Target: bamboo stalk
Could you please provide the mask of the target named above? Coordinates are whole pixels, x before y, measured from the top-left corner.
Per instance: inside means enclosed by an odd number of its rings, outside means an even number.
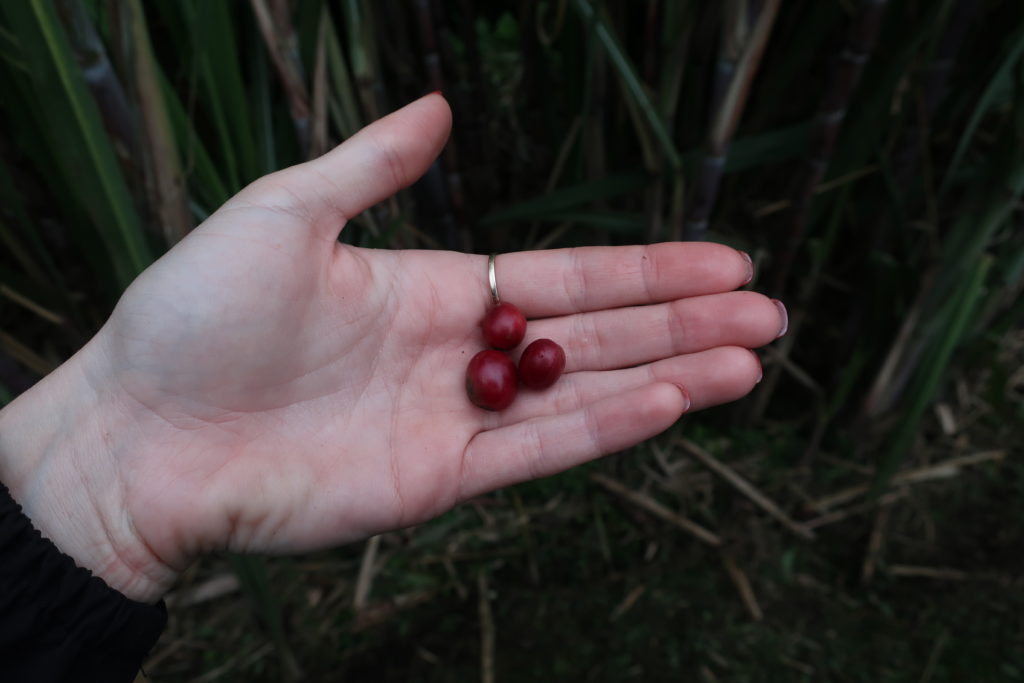
[[[821,183],[833,155],[836,142],[853,93],[872,51],[878,35],[887,0],[861,0],[858,11],[848,30],[845,45],[833,64],[827,88],[820,104],[808,153],[795,184],[786,228],[770,291],[778,295],[782,293],[808,223],[815,190]]]
[[[128,49],[127,59],[133,78],[133,92],[137,100],[143,134],[138,145],[144,165],[146,195],[148,199],[147,213],[153,226],[150,232],[161,232],[166,246],[173,246],[195,227],[187,205],[187,189],[179,155],[179,147],[173,132],[166,102],[160,87],[160,75],[150,38],[144,10],[139,0],[111,4],[113,15],[123,28]]]
[[[608,71],[605,51],[598,48],[600,41],[592,33],[588,37],[586,52],[586,73],[585,80],[581,158],[584,164],[584,175],[589,180],[595,180],[607,176],[607,142],[605,133],[608,120],[608,110],[610,102],[608,96]],[[595,245],[608,244],[608,233],[604,230],[593,230],[588,241]],[[594,207],[599,211],[607,211],[609,207],[603,197],[594,200]]]
[[[119,161],[127,177],[136,177],[135,161],[138,157],[138,141],[136,120],[123,86],[108,56],[107,51],[81,0],[58,0],[57,6],[62,23],[65,27],[74,56],[79,65],[86,84],[100,112],[103,125],[106,132],[114,142],[113,146]]]
[[[280,77],[301,149],[310,157],[310,100],[298,51],[295,33],[292,23],[287,0],[250,0],[251,5],[269,54]]]
[[[688,4],[684,7],[681,2],[671,1],[665,6],[662,42],[663,50],[669,50],[669,57],[664,63],[658,88],[659,92],[658,112],[665,123],[666,128],[671,131],[675,128],[681,89],[693,34],[695,4]],[[648,236],[648,241],[656,241],[661,238],[664,226],[668,226],[668,239],[678,241],[682,236],[686,191],[685,178],[682,173],[675,173],[674,177],[658,179],[659,197],[668,194],[668,206],[663,220],[660,216],[653,221]]]
[[[724,6],[723,35],[712,98],[712,117],[701,169],[694,184],[683,237],[688,240],[703,240],[706,234],[709,216],[716,200],[730,144],[743,113],[748,95],[755,78],[780,5],[780,0],[764,0],[763,4],[749,0],[729,0]]]
[[[442,153],[440,162],[443,169],[443,181],[432,183],[435,194],[441,195],[432,198],[435,205],[443,208],[440,218],[442,229],[441,239],[446,248],[460,250],[470,245],[464,244],[460,232],[466,223],[465,216],[465,200],[461,175],[459,171],[459,154],[453,138],[447,142]],[[439,49],[441,42],[438,35],[438,26],[429,0],[415,0],[415,8],[424,65],[431,89],[444,92],[446,86],[443,75],[443,64]]]

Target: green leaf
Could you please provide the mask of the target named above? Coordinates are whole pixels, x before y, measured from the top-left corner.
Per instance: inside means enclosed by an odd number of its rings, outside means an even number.
[[[202,201],[205,213],[210,213],[229,199],[231,195],[224,183],[220,171],[215,164],[188,117],[178,97],[162,72],[160,82],[174,134],[181,151],[183,169],[188,180],[192,193]]]
[[[23,56],[31,65],[31,97],[35,98],[46,126],[48,146],[61,152],[55,155],[66,187],[87,211],[92,223],[91,230],[103,243],[118,285],[123,288],[152,261],[152,256],[144,238],[140,220],[93,101],[86,87],[51,0],[33,0],[29,2],[3,3],[0,7],[7,22],[19,37]]]
[[[901,416],[899,427],[878,467],[872,493],[876,497],[886,488],[899,466],[909,453],[917,434],[921,418],[934,396],[944,375],[954,351],[963,337],[972,314],[983,290],[984,283],[992,262],[991,257],[985,257],[975,267],[965,285],[950,302],[943,316],[943,334],[935,338],[919,366],[908,393],[909,406]]]
[[[549,222],[567,223],[625,234],[633,234],[642,232],[648,225],[648,218],[642,214],[627,212],[597,211],[557,211],[546,215],[541,220]]]
[[[944,192],[950,187],[967,150],[985,116],[1012,91],[1013,70],[1024,52],[1024,26],[1014,33],[1007,43],[1006,56],[987,84],[972,113],[968,122],[960,136],[956,149],[950,162],[940,190]]]
[[[492,213],[480,220],[482,225],[522,221],[545,220],[553,213],[587,205],[595,201],[608,199],[612,197],[641,189],[649,182],[649,176],[641,171],[632,171],[583,183],[548,194]]]
[[[190,41],[194,48],[193,54],[187,55],[198,75],[204,93],[203,104],[208,107],[220,145],[221,162],[232,191],[236,191],[249,182],[262,175],[263,171],[252,128],[251,116],[237,47],[240,22],[233,12],[237,8],[233,3],[184,0],[176,5],[183,14],[187,34],[179,37],[183,41]]]
[[[601,19],[587,0],[573,0],[573,6],[587,25],[592,27],[623,83],[628,94],[634,99],[636,104],[644,114],[653,134],[657,138],[672,169],[681,170],[681,156],[676,148],[671,135],[664,125],[656,109],[639,79],[634,68],[610,26]]]

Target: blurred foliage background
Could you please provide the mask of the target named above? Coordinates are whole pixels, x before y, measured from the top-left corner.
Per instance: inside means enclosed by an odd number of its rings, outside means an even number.
[[[131,279],[249,181],[322,153],[371,121],[431,90],[442,90],[454,110],[454,137],[422,182],[354,220],[342,239],[377,248],[442,248],[481,252],[686,239],[718,240],[751,252],[759,270],[752,287],[788,302],[790,333],[763,354],[765,379],[747,400],[684,419],[667,434],[624,453],[548,480],[495,492],[427,524],[299,559],[210,557],[192,567],[170,597],[170,626],[144,668],[153,680],[1005,681],[1024,680],[1024,325],[1024,232],[1024,3],[993,0],[505,0],[15,0],[0,5],[0,400],[6,403],[68,357],[97,330]]]

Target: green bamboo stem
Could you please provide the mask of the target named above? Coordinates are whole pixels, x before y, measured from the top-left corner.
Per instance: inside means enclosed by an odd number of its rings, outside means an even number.
[[[858,12],[849,28],[845,45],[833,65],[826,92],[822,99],[811,140],[811,146],[794,187],[790,208],[787,215],[788,223],[784,231],[785,237],[779,252],[770,291],[781,296],[808,223],[814,195],[826,172],[850,101],[877,39],[887,0],[861,0]]]
[[[71,48],[78,63],[87,86],[100,112],[105,131],[116,143],[114,147],[119,154],[119,160],[129,178],[135,175],[134,163],[138,156],[138,140],[136,120],[122,84],[108,56],[107,51],[81,0],[58,0],[57,7],[68,36]]]
[[[701,169],[693,186],[683,237],[688,240],[701,240],[705,237],[711,211],[715,203],[730,145],[740,120],[780,6],[780,0],[766,0],[758,8],[748,0],[730,0],[725,6],[724,32],[712,99],[712,118]]]
[[[467,248],[462,236],[462,230],[466,223],[466,203],[461,175],[458,148],[453,136],[445,146],[440,159],[440,166],[443,170],[443,177],[431,183],[434,195],[431,199],[432,204],[442,209],[436,220],[440,221],[441,239],[446,248],[458,250]],[[443,71],[443,61],[439,51],[440,41],[437,23],[429,0],[415,0],[415,8],[424,67],[432,90],[444,91],[446,87]]]

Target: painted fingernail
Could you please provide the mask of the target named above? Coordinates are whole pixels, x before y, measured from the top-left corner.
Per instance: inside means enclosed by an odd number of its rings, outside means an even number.
[[[763,378],[763,367],[759,355],[752,349],[747,349],[755,359],[758,366],[758,373],[755,385],[761,382]]]
[[[739,251],[740,255],[743,257],[746,262],[747,269],[746,278],[742,284],[744,285],[748,284],[752,281],[754,274],[754,267],[753,262],[751,256],[747,252],[743,251]]]
[[[677,388],[678,388],[682,395],[684,404],[682,412],[685,413],[689,411],[691,404],[691,399],[689,393],[685,387],[679,384],[676,384]]]
[[[772,303],[777,307],[782,321],[780,329],[777,335],[777,339],[783,336],[788,332],[788,315],[786,307],[780,300],[772,299]]]

